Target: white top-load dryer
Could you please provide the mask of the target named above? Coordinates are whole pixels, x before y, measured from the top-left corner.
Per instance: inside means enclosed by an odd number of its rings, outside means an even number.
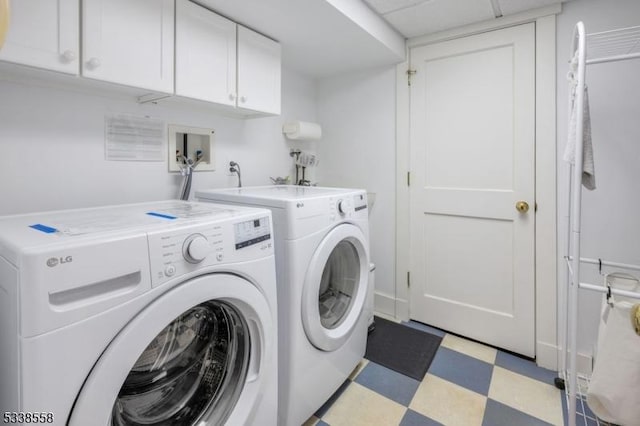
[[[369,252],[367,201],[366,192],[362,190],[295,186],[268,186],[199,191],[195,195],[201,201],[208,201],[256,206],[270,208],[273,214],[278,285],[279,327],[279,425],[298,426],[308,419],[339,387],[348,377],[365,354],[368,320],[372,307],[365,303],[368,294]]]
[[[277,425],[277,302],[271,213],[267,210],[175,201],[14,216],[0,218],[0,407],[7,423],[43,423],[61,425]]]

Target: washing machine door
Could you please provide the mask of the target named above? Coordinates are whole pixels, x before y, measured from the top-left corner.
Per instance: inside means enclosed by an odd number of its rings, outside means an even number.
[[[357,226],[350,224],[342,224],[330,231],[318,246],[310,262],[305,279],[302,300],[302,319],[305,332],[310,342],[316,347],[325,351],[333,351],[342,346],[349,337],[358,323],[366,298],[368,283],[368,269],[369,261],[367,239]]]
[[[148,306],[121,331],[103,353],[88,377],[76,401],[70,417],[69,425],[109,425],[116,426],[159,425],[244,424],[249,421],[264,389],[260,373],[266,354],[270,353],[274,331],[268,304],[261,292],[248,281],[230,274],[210,274],[190,280],[163,295]]]

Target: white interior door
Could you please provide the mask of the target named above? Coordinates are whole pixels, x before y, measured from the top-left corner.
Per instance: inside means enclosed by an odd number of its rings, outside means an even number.
[[[535,43],[535,24],[518,26],[416,48],[411,51],[412,67],[418,72],[412,77],[411,96],[411,173],[410,204],[411,226],[411,290],[410,313],[412,318],[462,335],[529,356],[534,357],[534,265]],[[522,201],[531,207],[527,212],[517,210],[517,204]]]

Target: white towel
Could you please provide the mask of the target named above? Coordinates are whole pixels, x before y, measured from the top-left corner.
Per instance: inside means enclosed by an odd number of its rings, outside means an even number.
[[[587,189],[592,190],[596,188],[595,177],[595,171],[592,142],[588,92],[586,85],[584,89],[583,114],[583,166],[582,183]],[[573,89],[571,115],[569,123],[569,131],[567,143],[564,154],[563,159],[571,164],[575,164],[575,155],[577,140],[576,128],[577,120],[576,95],[576,87],[574,84]]]
[[[631,325],[630,312],[632,305],[628,302],[617,302],[613,308],[604,308],[607,313],[606,324],[598,344],[599,349],[587,395],[587,402],[592,411],[602,420],[613,423],[626,426],[638,426],[640,422],[640,393],[637,388],[640,383],[640,337],[635,332]]]

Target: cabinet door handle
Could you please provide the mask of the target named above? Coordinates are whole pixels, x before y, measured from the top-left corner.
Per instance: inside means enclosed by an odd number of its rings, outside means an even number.
[[[70,50],[65,50],[61,55],[61,60],[66,63],[68,63],[73,62],[76,58],[76,54],[74,51]]]
[[[90,69],[94,69],[98,68],[101,64],[100,60],[98,58],[92,57],[87,63],[87,67]]]
[[[235,94],[231,93],[230,95],[229,93],[229,100],[233,101],[233,99],[234,101],[236,97]]]
[[[248,100],[247,99],[245,96],[241,96],[240,99],[241,102],[244,103]]]

